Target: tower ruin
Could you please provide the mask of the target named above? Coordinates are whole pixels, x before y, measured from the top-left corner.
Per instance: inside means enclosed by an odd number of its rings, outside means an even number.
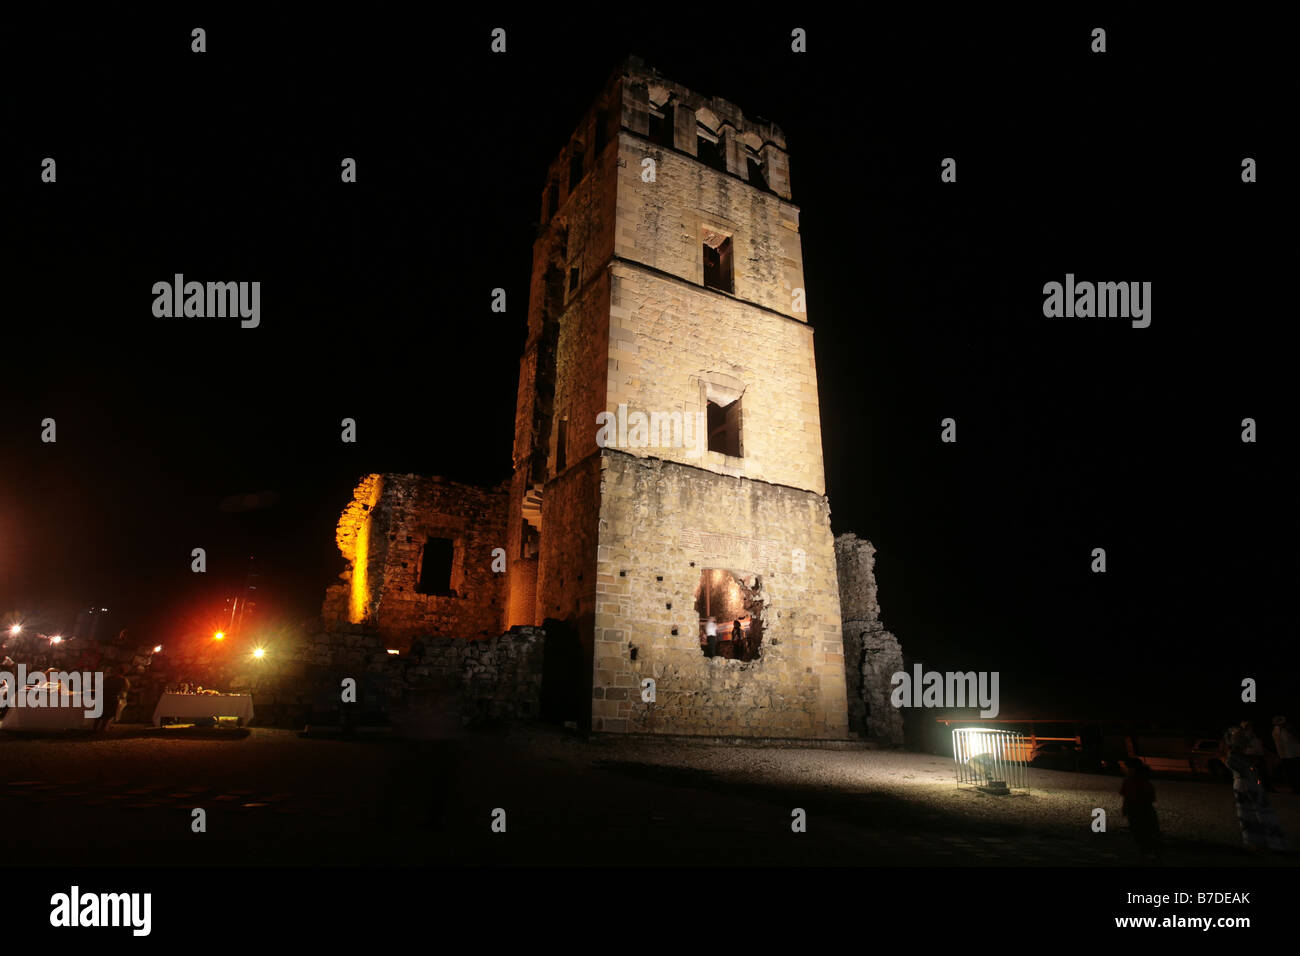
[[[745,116],[736,105],[692,92],[630,58],[614,74],[548,171],[534,253],[526,345],[521,361],[507,524],[506,625],[546,625],[549,713],[601,731],[792,737],[845,737],[848,721],[836,557],[825,490],[813,336],[805,309],[798,207],[792,203],[785,137],[779,127]],[[703,620],[718,619],[716,654],[710,657]]]

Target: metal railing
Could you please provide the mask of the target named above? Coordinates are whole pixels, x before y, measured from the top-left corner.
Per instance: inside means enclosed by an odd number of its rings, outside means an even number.
[[[952,731],[953,751],[958,787],[971,786],[990,794],[1007,794],[1014,790],[1028,790],[1028,780],[1026,770],[1030,752],[1027,740],[1020,733],[982,728],[959,728]]]

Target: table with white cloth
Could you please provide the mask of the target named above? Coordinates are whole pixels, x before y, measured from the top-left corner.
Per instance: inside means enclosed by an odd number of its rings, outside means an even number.
[[[57,730],[93,730],[95,718],[85,716],[86,707],[82,702],[83,695],[80,691],[73,693],[61,685],[48,683],[42,685],[27,685],[25,696],[29,699],[32,691],[44,691],[48,706],[10,706],[0,724],[0,729],[7,730],[36,731]]]
[[[153,716],[154,726],[160,726],[163,718],[210,718],[229,717],[240,718],[243,723],[248,723],[254,715],[252,695],[246,694],[224,694],[178,693],[169,692],[161,695]]]

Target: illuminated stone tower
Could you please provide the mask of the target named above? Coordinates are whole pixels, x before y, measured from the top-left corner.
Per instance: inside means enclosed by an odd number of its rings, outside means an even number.
[[[825,490],[812,331],[804,308],[801,246],[783,133],[770,123],[747,119],[734,104],[693,93],[630,58],[614,75],[548,173],[534,253],[527,340],[521,366],[510,504],[506,625],[548,623],[546,700],[549,713],[603,731],[794,737],[846,737],[847,705],[835,554]],[[718,653],[708,657],[701,621],[711,615],[720,623]],[[646,678],[653,679],[653,702],[642,698]]]

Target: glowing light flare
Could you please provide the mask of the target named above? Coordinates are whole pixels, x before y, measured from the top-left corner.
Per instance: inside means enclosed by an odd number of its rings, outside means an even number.
[[[61,635],[54,635],[50,637],[50,644],[56,644],[61,643],[63,639]]]
[[[219,641],[224,639],[225,635],[223,631],[219,631],[213,634],[214,639]]]
[[[22,626],[18,624],[13,624],[9,629],[9,633],[12,635],[17,635],[22,631]]]
[[[257,659],[262,659],[265,655],[265,648],[259,647],[252,652],[252,656]]]
[[[163,649],[161,644],[156,646],[152,649],[154,653],[160,653]]]
[[[964,728],[959,731],[965,739],[964,751],[967,761],[992,752],[995,738],[992,732],[976,728]]]

